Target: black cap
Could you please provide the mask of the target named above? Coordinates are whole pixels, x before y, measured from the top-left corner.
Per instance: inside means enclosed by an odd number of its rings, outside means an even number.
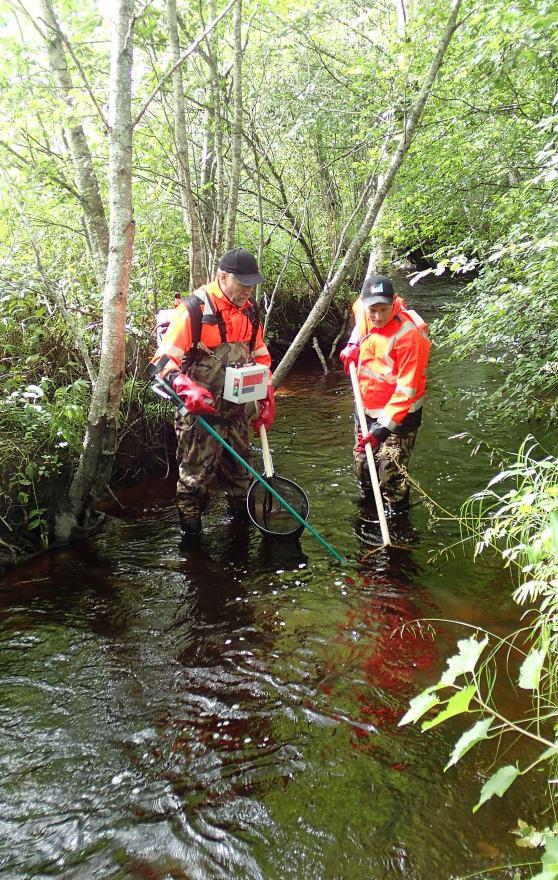
[[[225,252],[221,258],[218,265],[221,270],[233,274],[240,284],[248,287],[256,285],[265,281],[265,278],[260,274],[256,259],[251,253],[243,248],[239,247]]]
[[[382,303],[391,305],[393,303],[394,291],[392,282],[387,276],[377,275],[371,275],[366,278],[363,284],[361,292],[361,298],[366,307],[379,303]]]

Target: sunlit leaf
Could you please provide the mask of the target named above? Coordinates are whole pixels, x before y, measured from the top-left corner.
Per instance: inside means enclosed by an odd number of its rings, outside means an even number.
[[[488,642],[488,638],[486,635],[480,642],[473,636],[468,639],[460,640],[457,644],[459,653],[450,657],[447,663],[447,669],[442,676],[441,683],[445,685],[452,685],[458,676],[465,673],[472,673],[481,654]]]
[[[455,744],[451,757],[444,769],[445,770],[456,763],[468,751],[477,743],[486,738],[487,733],[494,720],[493,715],[476,722],[473,726],[464,732]]]
[[[519,774],[519,769],[512,765],[507,765],[502,767],[485,782],[482,788],[479,801],[473,809],[474,813],[486,802],[495,795],[501,798],[515,780]]]
[[[543,667],[544,660],[546,656],[546,649],[541,649],[537,650],[532,650],[524,660],[520,669],[518,684],[522,688],[532,690],[537,690],[539,686],[540,675]]]
[[[450,718],[468,711],[470,702],[476,692],[476,688],[473,684],[468,687],[459,691],[451,697],[447,704],[446,708],[441,711],[436,717],[428,721],[423,722],[422,729],[424,731],[436,726]]]
[[[556,880],[558,877],[558,840],[555,835],[545,835],[545,843],[546,847],[542,859],[543,871],[534,876],[531,880]]]
[[[440,703],[439,697],[432,693],[432,689],[428,689],[417,696],[410,701],[410,707],[399,722],[398,726],[417,721],[430,709],[434,706]]]

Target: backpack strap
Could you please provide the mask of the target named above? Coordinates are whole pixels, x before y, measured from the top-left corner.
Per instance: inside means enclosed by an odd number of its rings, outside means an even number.
[[[203,318],[201,299],[197,294],[191,294],[183,300],[188,312],[191,326],[192,344],[190,350],[183,356],[181,367],[181,371],[186,373],[196,359],[201,335],[201,329]],[[208,298],[205,298],[206,303]]]

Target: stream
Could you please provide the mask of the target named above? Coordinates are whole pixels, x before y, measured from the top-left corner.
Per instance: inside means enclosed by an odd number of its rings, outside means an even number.
[[[308,532],[298,545],[265,541],[255,529],[228,521],[222,496],[215,495],[198,549],[181,548],[171,481],[152,480],[121,494],[125,509],[94,537],[68,549],[48,553],[7,573],[0,586],[0,775],[0,869],[5,880],[60,878],[67,880],[405,880],[445,880],[528,860],[532,852],[518,849],[512,832],[519,818],[537,823],[544,800],[543,782],[519,779],[503,799],[495,798],[473,814],[484,779],[493,772],[491,751],[475,751],[444,773],[453,744],[467,724],[460,719],[422,734],[418,725],[397,727],[410,699],[438,677],[457,640],[472,632],[446,621],[461,620],[503,635],[518,627],[521,613],[511,600],[512,578],[495,556],[473,558],[471,545],[462,547],[458,522],[448,517],[433,521],[415,491],[409,519],[389,521],[395,547],[378,549],[379,527],[361,503],[352,471],[352,403],[349,382],[340,369],[327,376],[314,363],[294,373],[277,396],[277,419],[270,436],[276,472],[301,484],[310,498],[310,522],[349,562],[339,565]],[[483,427],[465,419],[479,388],[494,383],[493,367],[470,362],[448,365],[434,349],[425,415],[410,470],[428,495],[454,514],[469,495],[483,488],[495,471],[487,453],[455,435],[468,431],[514,452],[529,429],[525,424]],[[415,287],[406,300],[430,321],[460,286],[432,281]],[[412,621],[435,617],[436,638]],[[508,867],[489,876],[514,877]]]

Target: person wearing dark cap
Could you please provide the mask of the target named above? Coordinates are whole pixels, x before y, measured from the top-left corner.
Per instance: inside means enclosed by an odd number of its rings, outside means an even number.
[[[201,516],[208,503],[212,487],[218,482],[224,489],[229,513],[235,518],[246,519],[246,495],[250,481],[249,475],[197,421],[196,414],[219,426],[219,433],[244,460],[250,457],[246,405],[226,399],[225,382],[227,367],[238,367],[252,362],[265,368],[264,376],[267,386],[266,397],[259,401],[259,413],[251,423],[256,434],[262,424],[269,429],[273,423],[275,410],[270,368],[271,360],[264,338],[257,305],[252,296],[254,286],[264,281],[254,256],[243,248],[239,247],[225,252],[219,262],[215,280],[203,286],[179,304],[158,346],[151,369],[166,379],[184,401],[189,412],[187,416],[177,415],[175,425],[178,440],[177,457],[179,472],[176,497],[182,536],[198,535],[202,529]]]
[[[403,299],[395,293],[391,279],[382,275],[371,275],[365,279],[360,295],[353,307],[355,326],[348,343],[339,356],[348,375],[351,362],[355,364],[367,420],[368,432],[363,438],[356,418],[355,473],[366,496],[371,492],[371,481],[366,460],[365,445],[370,444],[374,454],[381,491],[389,512],[403,512],[409,508],[409,487],[405,475],[421,422],[426,382],[426,371],[430,347],[426,323],[415,311],[407,308]]]

